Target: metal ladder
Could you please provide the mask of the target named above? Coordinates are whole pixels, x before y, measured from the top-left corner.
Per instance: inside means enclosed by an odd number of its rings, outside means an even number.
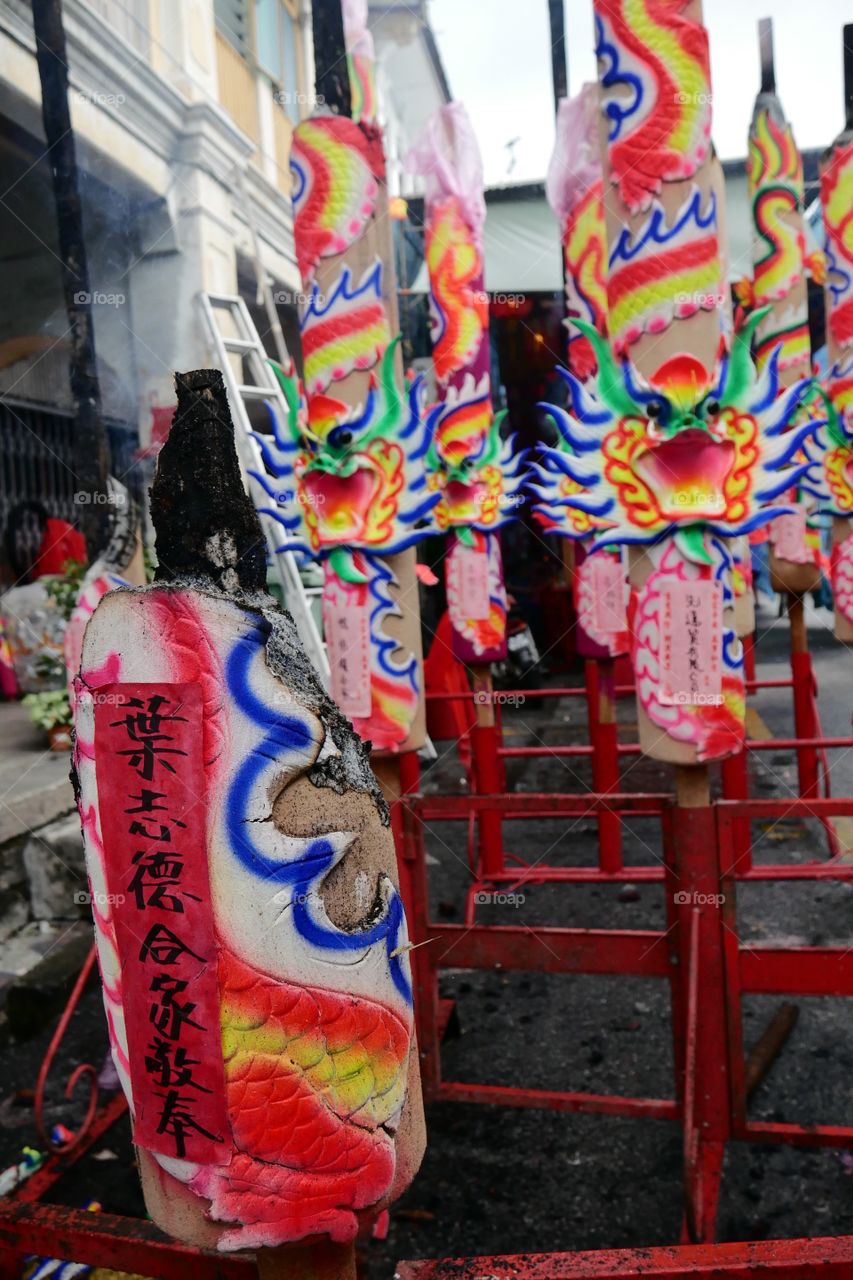
[[[282,392],[267,362],[267,354],[243,299],[238,296],[202,292],[201,299],[205,319],[219,366],[223,374],[235,427],[236,446],[248,491],[258,512],[267,543],[270,558],[280,584],[285,605],[293,618],[308,654],[325,685],[329,685],[330,670],[326,648],[311,603],[322,595],[322,586],[306,586],[302,580],[294,551],[288,550],[282,526],[260,509],[270,504],[270,497],[249,471],[265,471],[259,447],[252,435],[252,429],[246,406],[248,402],[270,401],[284,421],[288,410]],[[247,369],[252,382],[242,382],[234,365]]]

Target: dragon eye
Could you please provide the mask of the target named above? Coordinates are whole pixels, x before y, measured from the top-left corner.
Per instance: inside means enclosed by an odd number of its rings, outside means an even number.
[[[344,448],[350,445],[353,439],[353,433],[347,428],[340,427],[335,429],[330,433],[329,440],[333,447],[339,447]]]
[[[714,399],[710,399],[706,401],[704,406],[705,416],[713,417],[719,414],[721,406],[718,400]]]
[[[662,402],[655,400],[649,400],[646,405],[646,413],[648,418],[653,421],[657,421],[662,416],[664,409]]]

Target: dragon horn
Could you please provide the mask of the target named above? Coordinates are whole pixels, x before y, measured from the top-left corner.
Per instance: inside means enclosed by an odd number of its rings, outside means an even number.
[[[609,343],[598,331],[595,327],[580,319],[573,318],[572,323],[589,341],[595,352],[598,363],[598,376],[597,385],[600,396],[614,412],[624,416],[636,414],[638,407],[625,389],[621,365],[614,357]]]
[[[751,353],[752,340],[759,325],[772,309],[770,304],[753,312],[744,325],[735,335],[727,367],[725,384],[719,396],[723,404],[737,404],[753,381],[755,376],[755,368]]]
[[[299,419],[300,397],[297,380],[283,368],[281,364],[271,358],[266,361],[271,367],[283,393],[288,408],[287,423],[294,442],[299,443],[302,437],[306,436],[315,441],[318,439],[306,422],[304,427],[300,428]]]

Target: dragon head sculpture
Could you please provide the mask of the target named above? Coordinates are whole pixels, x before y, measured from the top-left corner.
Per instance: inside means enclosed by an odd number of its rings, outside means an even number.
[[[700,544],[705,531],[723,536],[740,535],[790,509],[774,503],[791,488],[811,476],[816,464],[804,448],[822,424],[813,418],[786,430],[812,382],[807,378],[781,393],[775,357],[757,374],[749,350],[753,334],[767,310],[756,311],[711,372],[692,355],[676,355],[666,360],[649,378],[642,378],[628,360],[616,361],[607,342],[590,326],[577,322],[598,354],[597,394],[590,394],[568,370],[559,370],[569,387],[571,411],[542,404],[560,432],[559,445],[544,447],[535,490],[548,515],[562,504],[589,518],[587,533],[596,533],[594,549],[611,543],[652,543],[667,535],[677,535],[687,547]],[[562,496],[558,490],[565,476],[576,488]]]
[[[364,404],[354,409],[332,396],[315,394],[309,401],[294,374],[271,362],[288,407],[284,423],[269,403],[272,435],[254,433],[266,470],[253,473],[275,505],[267,510],[284,528],[287,547],[330,558],[338,575],[350,583],[365,580],[351,558],[356,551],[393,554],[419,540],[429,530],[428,517],[441,496],[429,490],[422,470],[429,443],[430,422],[423,417],[422,384],[415,379],[403,393],[398,387],[394,373],[394,356],[399,337],[387,347],[380,362],[378,380],[372,374]]]
[[[512,518],[520,501],[526,475],[524,451],[514,452],[514,436],[502,441],[500,431],[506,411],[493,416],[487,374],[477,384],[469,374],[460,388],[450,388],[444,401],[434,406],[427,414],[427,429],[430,441],[425,460],[428,488],[436,496],[435,521],[441,531],[454,530],[463,543],[471,544],[473,532],[492,533]]]

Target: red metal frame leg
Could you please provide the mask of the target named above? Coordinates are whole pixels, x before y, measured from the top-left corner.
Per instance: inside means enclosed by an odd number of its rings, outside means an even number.
[[[755,658],[755,642],[754,635],[751,634],[744,637],[742,642],[744,651],[744,668],[745,678],[750,681],[754,681],[756,665]]]
[[[480,795],[499,795],[502,790],[502,778],[501,763],[498,751],[500,743],[500,731],[497,725],[476,725],[471,731],[476,792]],[[500,808],[482,810],[478,818],[478,875],[487,881],[491,875],[501,874],[505,869],[502,820]]]
[[[673,818],[674,850],[678,882],[679,940],[682,967],[687,976],[687,991],[684,1099],[684,1145],[686,1213],[685,1234],[693,1243],[714,1239],[723,1151],[731,1130],[725,974],[722,938],[722,893],[714,811],[709,803],[694,803],[691,808],[683,802],[675,807]],[[677,772],[677,793],[681,799],[684,779]],[[697,776],[701,771],[682,771]]]
[[[590,743],[593,749],[592,762],[593,790],[599,794],[617,794],[620,787],[620,774],[618,750],[618,729],[615,712],[614,660],[599,660],[587,659],[585,666]],[[599,864],[602,871],[615,874],[623,870],[621,820],[616,812],[602,812],[598,818],[599,846]]]
[[[788,597],[795,732],[796,738],[809,740],[813,745],[798,747],[797,756],[799,791],[802,798],[813,799],[819,795],[818,774],[818,752],[812,741],[820,735],[816,712],[816,684],[809,651],[803,599],[792,595]]]
[[[722,793],[724,800],[749,800],[749,770],[747,753],[745,750],[724,760],[721,767]],[[749,818],[733,818],[734,859],[738,873],[748,871],[752,865],[752,851],[751,824]]]

